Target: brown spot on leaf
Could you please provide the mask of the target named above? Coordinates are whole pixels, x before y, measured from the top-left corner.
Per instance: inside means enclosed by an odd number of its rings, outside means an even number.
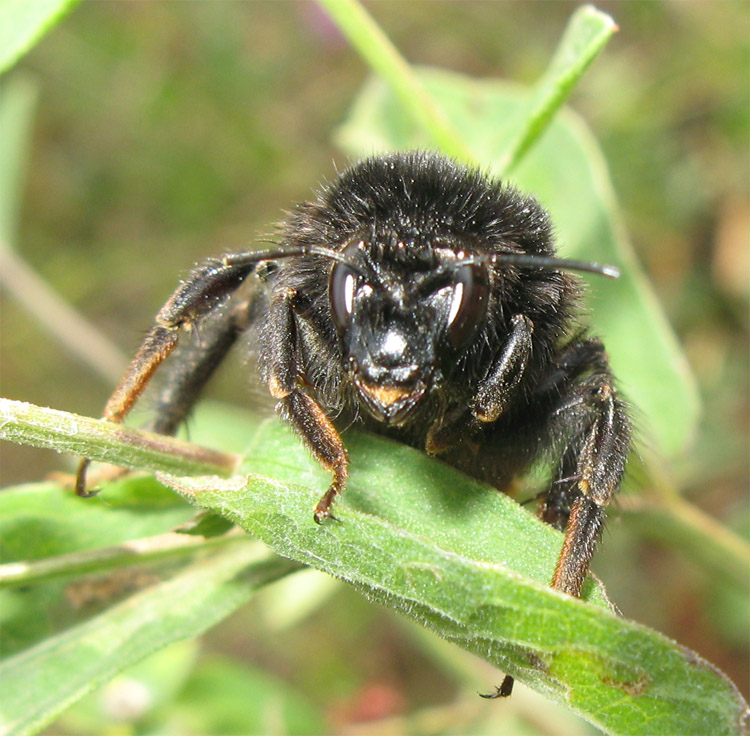
[[[616,679],[608,677],[603,677],[602,682],[607,685],[619,689],[631,697],[636,697],[642,694],[646,689],[650,682],[650,678],[645,674],[633,681],[620,681]]]

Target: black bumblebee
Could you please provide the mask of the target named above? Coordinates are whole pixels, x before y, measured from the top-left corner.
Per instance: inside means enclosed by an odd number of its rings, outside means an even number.
[[[567,270],[585,270],[615,276],[610,267],[555,258],[550,218],[537,201],[439,155],[411,151],[370,158],[351,167],[321,191],[316,200],[299,206],[286,221],[278,250],[225,255],[197,266],[167,301],[124,378],[105,407],[104,418],[121,422],[160,363],[172,352],[182,330],[199,327],[200,341],[173,358],[151,428],[166,434],[174,433],[197,399],[205,383],[241,334],[255,329],[260,373],[282,416],[333,478],[314,511],[315,522],[330,516],[334,499],[344,489],[348,473],[348,457],[338,429],[357,421],[370,430],[403,440],[503,490],[538,458],[551,461],[553,473],[538,512],[542,519],[567,533],[551,586],[578,597],[605,517],[605,509],[618,490],[630,444],[630,424],[625,404],[618,396],[602,343],[582,332],[575,318],[581,286]],[[78,472],[77,491],[85,495],[85,459]],[[498,693],[507,695],[512,681],[508,678]]]

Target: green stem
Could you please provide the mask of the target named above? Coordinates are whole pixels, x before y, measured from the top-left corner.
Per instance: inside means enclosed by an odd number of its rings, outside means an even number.
[[[35,584],[55,578],[75,576],[93,572],[101,574],[116,568],[163,559],[188,556],[205,549],[237,542],[255,542],[244,533],[231,534],[208,538],[172,532],[157,536],[127,541],[115,546],[88,550],[36,560],[12,562],[0,565],[0,589]]]
[[[446,154],[468,163],[474,163],[476,159],[469,147],[414,74],[406,61],[364,8],[355,0],[318,0],[340,30],[368,65],[389,85],[405,111],[421,129],[427,133],[436,147]]]

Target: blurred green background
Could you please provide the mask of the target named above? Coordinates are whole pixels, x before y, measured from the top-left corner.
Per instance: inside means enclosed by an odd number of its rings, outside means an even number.
[[[40,88],[16,250],[37,272],[128,356],[181,274],[207,255],[242,249],[270,233],[284,210],[347,162],[330,141],[368,71],[313,2],[84,3],[26,57],[14,73],[26,73]],[[631,237],[683,346],[701,389],[705,414],[692,448],[670,468],[680,488],[696,505],[743,535],[748,535],[748,300],[750,284],[749,4],[726,2],[600,2],[622,29],[587,74],[570,101],[592,127],[603,148]],[[258,667],[291,683],[343,733],[385,733],[384,716],[394,728],[431,716],[468,726],[488,718],[478,698],[462,698],[453,678],[441,672],[412,631],[343,587],[300,628],[269,625],[260,604],[246,608],[210,636],[203,649],[209,679],[224,667]],[[724,669],[748,696],[747,596],[727,588],[665,543],[650,540],[615,515],[594,567],[625,614],[667,633]],[[368,8],[410,62],[531,84],[542,73],[576,2],[404,2],[381,0]],[[114,383],[71,354],[3,290],[2,298],[2,396],[97,416]],[[2,485],[36,479],[67,464],[50,453],[3,444]],[[587,733],[586,727],[546,719],[529,694],[511,700],[505,733]],[[212,386],[210,396],[244,405],[252,402],[244,362],[237,357]]]

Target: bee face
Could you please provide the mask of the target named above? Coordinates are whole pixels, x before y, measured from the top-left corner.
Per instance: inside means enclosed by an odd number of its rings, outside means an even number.
[[[351,263],[339,262],[332,267],[329,286],[331,314],[339,334],[350,379],[356,387],[362,404],[375,419],[396,426],[405,423],[423,398],[440,386],[447,365],[474,335],[482,321],[487,307],[488,292],[486,267],[465,261],[464,252],[442,249],[436,263],[424,265],[424,248],[397,240],[395,254],[389,254],[388,249],[369,247],[363,240],[345,249],[344,255]],[[429,252],[433,257],[439,251],[430,248]]]

